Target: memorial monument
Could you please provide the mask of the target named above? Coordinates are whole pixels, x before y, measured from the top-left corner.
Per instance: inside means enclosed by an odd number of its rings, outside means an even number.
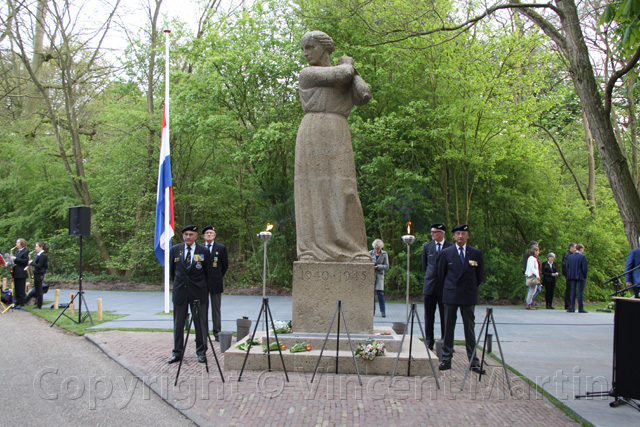
[[[346,56],[339,59],[337,65],[333,66],[330,56],[334,49],[333,39],[323,32],[313,31],[305,34],[301,40],[301,47],[310,66],[301,71],[299,79],[300,95],[305,115],[299,127],[296,143],[294,188],[298,261],[293,264],[293,304],[292,323],[294,331],[315,332],[326,332],[335,311],[337,300],[342,300],[348,327],[353,333],[371,333],[373,329],[373,301],[374,267],[368,251],[362,207],[358,196],[355,165],[350,131],[347,119],[354,105],[365,105],[371,98],[370,89],[354,68],[354,59]]]

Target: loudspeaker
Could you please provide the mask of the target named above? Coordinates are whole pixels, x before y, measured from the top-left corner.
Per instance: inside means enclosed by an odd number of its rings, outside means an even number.
[[[90,232],[91,214],[90,208],[85,206],[77,206],[69,208],[69,236],[91,236]]]

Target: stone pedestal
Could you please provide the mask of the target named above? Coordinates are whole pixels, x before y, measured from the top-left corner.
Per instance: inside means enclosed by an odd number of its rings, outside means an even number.
[[[292,327],[295,332],[327,332],[336,308],[337,300],[343,300],[343,308],[350,333],[373,333],[374,273],[373,263],[328,263],[299,261],[294,263],[293,270],[293,292]],[[333,325],[332,332],[337,331],[337,315]],[[346,333],[342,320],[340,327],[341,334]]]

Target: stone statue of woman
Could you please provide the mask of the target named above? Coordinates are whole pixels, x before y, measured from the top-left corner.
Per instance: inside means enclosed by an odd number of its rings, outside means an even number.
[[[347,119],[354,105],[365,105],[371,98],[370,89],[355,70],[353,57],[341,57],[334,67],[329,56],[335,50],[332,38],[320,30],[305,33],[301,40],[301,47],[310,66],[301,71],[299,79],[300,95],[305,115],[298,129],[295,156],[295,182],[294,187],[298,259],[302,261],[331,262],[357,262],[372,263],[368,252],[363,213],[357,190],[356,174],[352,143]]]

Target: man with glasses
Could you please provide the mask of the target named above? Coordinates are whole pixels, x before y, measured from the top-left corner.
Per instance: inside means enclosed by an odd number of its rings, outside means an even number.
[[[423,291],[426,342],[430,350],[433,350],[435,340],[434,333],[435,312],[438,307],[440,319],[441,338],[443,338],[445,333],[445,327],[444,308],[442,300],[443,284],[437,273],[437,265],[440,252],[453,244],[444,239],[446,228],[442,223],[435,223],[431,225],[431,234],[432,240],[423,246],[422,255],[422,267],[425,274],[424,278]]]

